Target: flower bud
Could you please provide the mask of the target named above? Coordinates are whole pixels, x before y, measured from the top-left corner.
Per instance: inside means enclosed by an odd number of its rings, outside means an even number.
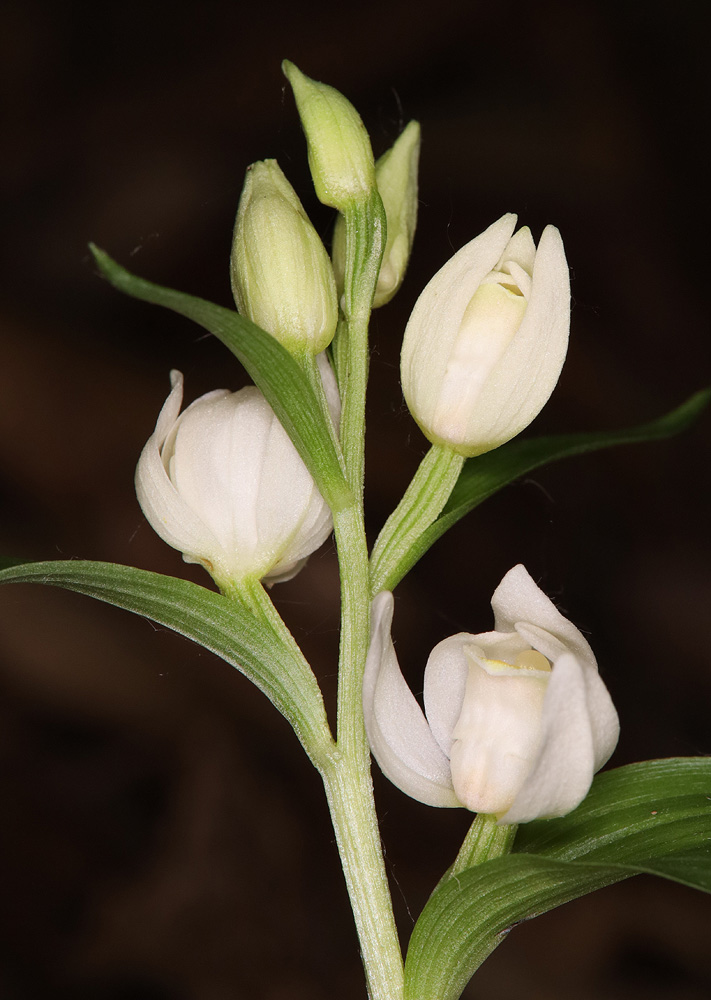
[[[236,218],[231,259],[232,288],[238,311],[278,339],[291,352],[297,354],[305,350],[312,354],[321,353],[332,340],[337,325],[338,309],[335,281],[329,257],[317,233],[305,212],[298,197],[274,159],[252,164],[247,173]]]
[[[260,391],[252,386],[237,391],[217,390],[200,397],[179,415],[183,392],[183,375],[176,371],[171,372],[172,389],[162,409],[154,432],[143,450],[136,471],[136,494],[147,520],[165,542],[182,552],[185,561],[202,564],[220,586],[261,579],[269,583],[291,579],[300,569],[308,556],[324,542],[332,530],[331,513],[300,456]],[[333,415],[337,419],[339,407],[335,379],[323,354],[318,360]]]
[[[445,445],[465,456],[478,455],[500,446],[522,431],[540,411],[556,385],[566,353],[569,333],[570,299],[568,269],[559,230],[546,226],[537,249],[526,227],[513,234],[517,216],[506,215],[461,250],[431,280],[418,299],[406,329],[402,348],[401,375],[404,395],[413,416],[430,441]]]
[[[377,308],[389,302],[400,288],[408,264],[413,242],[417,219],[418,193],[418,167],[420,147],[420,126],[416,121],[411,121],[390,149],[379,158],[375,166],[377,186],[382,199],[387,221],[387,238],[372,307]],[[339,214],[334,230],[332,255],[339,288],[343,285],[345,262],[345,219]]]
[[[492,598],[496,630],[475,635],[459,633],[436,645],[428,660],[424,680],[424,714],[401,674],[390,633],[393,610],[392,594],[381,592],[373,602],[372,635],[363,684],[364,717],[371,749],[383,772],[408,795],[433,806],[459,806],[498,817],[503,824],[568,814],[580,803],[589,790],[594,774],[611,756],[619,735],[618,716],[598,672],[595,658],[584,636],[557,611],[520,564],[507,573]]]
[[[342,211],[369,194],[375,187],[375,171],[370,139],[361,119],[352,104],[334,88],[306,77],[293,63],[285,60],[281,66],[292,87],[301,121],[307,140],[309,164],[317,196],[321,202]]]

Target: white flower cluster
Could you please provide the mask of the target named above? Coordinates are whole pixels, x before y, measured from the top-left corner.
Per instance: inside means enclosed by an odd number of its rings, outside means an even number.
[[[365,670],[363,699],[366,727],[372,750],[386,775],[409,795],[434,806],[462,806],[513,823],[568,813],[585,797],[594,775],[616,747],[618,720],[590,647],[579,631],[559,613],[520,565],[505,576],[492,598],[496,626],[492,632],[454,635],[435,646],[426,664],[423,713],[402,677],[391,638],[392,594],[380,593],[373,602],[371,646]],[[508,213],[459,251],[430,281],[416,303],[404,335],[400,370],[404,395],[413,416],[431,443],[462,456],[474,457],[501,446],[523,430],[541,410],[556,385],[567,350],[570,315],[569,274],[560,233],[548,225],[536,246],[527,227],[516,230],[516,216]],[[353,107],[333,89],[313,82],[286,62],[306,133],[312,173],[319,198],[343,213],[336,226],[332,264],[298,197],[274,160],[256,164],[248,172],[236,222],[232,258],[232,286],[240,313],[272,334],[301,362],[316,355],[334,423],[338,427],[340,404],[335,379],[323,352],[334,336],[353,236],[344,215],[380,190],[388,229],[373,305],[383,305],[397,291],[406,270],[416,221],[419,126],[412,122],[392,149],[374,164],[367,135]],[[173,387],[137,466],[136,485],[140,505],[157,533],[189,561],[203,564],[222,588],[260,580],[272,582],[291,578],[332,530],[332,515],[297,451],[257,388],[207,393],[180,414],[184,379],[173,371]]]

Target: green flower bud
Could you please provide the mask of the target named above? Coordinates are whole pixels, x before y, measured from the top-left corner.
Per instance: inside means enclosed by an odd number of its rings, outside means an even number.
[[[337,324],[338,308],[335,281],[328,254],[304,210],[298,197],[275,160],[266,160],[252,165],[247,172],[236,219],[231,258],[232,289],[238,311],[278,339],[287,349],[296,354],[306,351],[314,355],[324,350],[333,338]]]
[[[370,140],[360,117],[350,102],[334,88],[308,78],[292,63],[286,60],[282,63],[283,70],[292,87],[301,121],[307,140],[309,164],[317,196],[321,202],[342,211],[363,198],[375,188],[375,169]]]
[[[387,223],[387,239],[373,301],[374,308],[384,305],[392,299],[402,283],[411,252],[417,220],[418,168],[420,145],[420,129],[418,121],[411,121],[404,130],[391,148],[380,157],[375,166],[377,186],[383,202]],[[345,220],[339,215],[335,225],[332,250],[333,264],[339,288],[343,285],[345,265]]]

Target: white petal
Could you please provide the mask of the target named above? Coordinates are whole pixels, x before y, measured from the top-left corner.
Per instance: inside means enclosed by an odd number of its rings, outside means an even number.
[[[490,449],[514,437],[534,419],[550,396],[558,380],[567,349],[570,319],[570,297],[568,268],[560,235],[554,227],[548,226],[544,231],[536,253],[531,291],[524,317],[515,335],[491,373],[478,400],[476,425]],[[488,423],[482,423],[485,415]]]
[[[466,633],[460,633],[443,640],[434,647],[428,659],[424,675],[424,701],[426,715],[433,735],[444,754],[449,757],[453,739],[454,728],[461,714],[469,668],[469,662],[464,648],[476,638]]]
[[[140,456],[136,471],[135,484],[138,501],[148,521],[159,536],[170,545],[185,554],[189,561],[208,561],[214,566],[220,563],[221,549],[213,533],[179,495],[169,478],[162,461],[160,451],[166,437],[171,431],[177,417],[182,400],[183,381],[181,373],[174,370],[171,374],[172,389],[160,413],[154,433],[148,440]]]
[[[460,805],[452,789],[449,762],[437,744],[421,710],[405,681],[400,670],[390,632],[393,613],[392,593],[382,592],[373,600],[371,642],[366,664],[363,685],[363,702],[366,730],[373,754],[384,774],[408,795],[426,804],[443,807]]]
[[[279,560],[263,579],[268,584],[289,580],[299,572],[309,555],[323,544],[332,532],[333,525],[331,512],[299,457],[299,467],[293,466],[296,475],[307,474],[310,487],[309,499],[303,503],[301,519],[293,518],[291,534],[284,544]],[[340,421],[341,403],[336,379],[325,351],[321,353],[316,358],[332,420],[337,429]],[[271,463],[278,478],[283,482],[285,469],[280,459]],[[292,445],[290,459],[298,456]],[[277,512],[278,519],[283,520],[283,512]]]
[[[616,747],[619,735],[619,721],[610,696],[598,673],[595,660],[584,639],[579,643],[570,642],[566,645],[549,632],[530,624],[518,623],[516,627],[517,632],[552,662],[557,661],[566,651],[574,654],[583,668],[588,701],[590,707],[596,771],[607,761]],[[576,645],[584,651],[589,650],[589,660],[579,653]]]
[[[209,392],[195,400],[175,419],[161,443],[161,455],[164,466],[169,473],[170,461],[174,453],[175,439],[184,417],[195,408],[203,407],[206,403],[228,398],[232,393],[227,389],[217,389]],[[171,380],[175,374],[180,375],[181,397],[182,399],[182,375],[174,370],[171,374]],[[158,428],[161,424],[163,419],[163,410],[161,412],[156,430],[158,436]]]
[[[491,599],[498,628],[512,628],[534,648],[538,650],[552,662],[558,661],[564,652],[572,653],[583,669],[590,715],[596,772],[607,761],[616,747],[619,736],[619,720],[608,691],[599,676],[596,660],[590,645],[580,631],[562,615],[551,601],[535,583],[522,565],[518,565],[507,573]]]
[[[428,428],[436,439],[475,449],[484,445],[481,436],[496,415],[480,411],[480,401],[484,388],[515,335],[528,306],[525,297],[491,279],[490,274],[480,285],[470,302],[462,318],[456,338],[450,347],[445,373],[438,387],[438,396]]]
[[[494,611],[496,629],[503,632],[517,631],[525,635],[525,626],[530,624],[549,633],[558,639],[567,650],[575,655],[581,663],[596,670],[596,660],[588,642],[577,628],[561,614],[550,599],[535,583],[523,565],[519,564],[511,569],[504,577],[492,596],[491,604]],[[538,646],[535,641],[530,641],[532,645],[548,656],[545,649]],[[561,651],[557,649],[548,659],[554,660]]]
[[[276,583],[286,582],[294,578],[307,563],[308,557],[302,559],[290,562],[285,558],[280,560],[279,564],[263,577],[261,582],[270,589]]]
[[[620,727],[618,715],[606,686],[598,674],[586,669],[584,676],[586,687],[586,694],[593,741],[594,767],[596,772],[606,763],[616,748],[619,738]]]
[[[172,369],[170,373],[171,390],[159,414],[154,434],[158,442],[159,449],[161,448],[178,417],[182,403],[184,387],[184,378],[180,370]]]
[[[506,632],[493,631],[469,636],[471,643],[483,652],[488,659],[499,660],[511,664],[515,664],[517,655],[531,648],[531,644],[517,632]]]
[[[588,793],[595,771],[595,758],[590,708],[585,680],[585,669],[571,654],[566,654],[554,665],[543,706],[541,747],[527,778],[509,810],[499,818],[501,823],[521,823],[537,818],[561,816],[573,810]]]
[[[179,422],[170,464],[171,478],[182,498],[219,539],[230,574],[239,576],[250,571],[258,574],[269,565],[261,557],[258,518],[258,499],[261,473],[272,423],[272,411],[257,388],[249,387],[239,392],[215,399],[199,399],[186,409]]]
[[[428,659],[424,676],[424,696],[425,712],[433,734],[444,753],[449,756],[452,744],[454,728],[461,714],[470,662],[467,650],[472,647],[488,658],[513,663],[517,654],[529,648],[531,644],[516,633],[492,632],[476,634],[459,633],[444,640],[435,646]]]
[[[260,537],[265,550],[270,549],[270,565],[274,557],[279,557],[268,577],[282,576],[290,567],[300,563],[326,540],[332,529],[331,513],[302,460],[278,420],[274,416],[266,456],[263,463],[257,503],[257,513]]]
[[[509,261],[506,266],[509,273],[527,301],[530,297],[532,286],[532,279],[529,273],[514,261]]]
[[[513,263],[530,275],[532,274],[536,255],[536,247],[529,227],[524,226],[514,233],[507,245],[495,269],[500,270],[506,267],[510,274],[514,272],[506,265]]]
[[[462,713],[455,727],[450,761],[453,784],[458,797],[470,810],[490,814],[502,814],[513,804],[535,760],[541,744],[543,704],[551,673],[507,668],[497,669],[496,661],[489,661],[475,653],[476,647],[470,644],[467,648],[470,665]]]
[[[438,271],[425,288],[416,302],[404,335],[401,363],[401,375],[403,390],[408,406],[416,420],[425,426],[431,426],[439,395],[438,388],[443,381],[451,349],[458,335],[461,323],[470,301],[482,280],[496,265],[507,245],[515,227],[516,216],[508,213],[460,250]]]

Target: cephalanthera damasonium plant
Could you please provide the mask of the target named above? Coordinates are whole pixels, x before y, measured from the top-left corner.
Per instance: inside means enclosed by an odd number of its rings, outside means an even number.
[[[589,643],[519,564],[492,585],[493,630],[444,636],[424,662],[423,708],[402,677],[391,635],[395,587],[436,539],[481,501],[514,479],[547,462],[601,447],[670,436],[690,424],[709,399],[705,392],[650,424],[619,432],[515,440],[546,404],[561,373],[570,329],[569,274],[561,233],[547,225],[538,241],[507,213],[456,253],[423,288],[403,335],[401,378],[405,401],[431,447],[369,554],[363,525],[364,423],[370,313],[394,297],[406,272],[416,224],[420,126],[411,121],[391,149],[375,162],[364,123],[344,96],[284,63],[301,118],[316,195],[338,212],[330,257],[294,189],[274,159],[254,164],[248,171],[237,215],[230,262],[236,311],[146,282],[92,247],[100,272],[118,289],[191,318],[222,341],[245,367],[256,385],[239,390],[217,389],[183,406],[183,374],[171,372],[172,387],[137,464],[137,501],[154,530],[188,562],[201,563],[219,589],[107,562],[3,562],[0,581],[43,582],[75,590],[146,616],[219,654],[260,688],[289,722],[324,784],[365,969],[364,990],[372,1000],[457,1000],[474,972],[515,923],[643,870],[711,891],[711,760],[653,760],[597,774],[614,752],[620,723]],[[370,751],[386,776],[406,794],[432,806],[470,809],[474,819],[459,853],[440,880],[414,926],[403,959],[383,859],[370,775]],[[313,671],[270,599],[268,588],[294,576],[333,531],[341,573],[341,626],[336,727],[332,730]],[[471,623],[480,628],[486,608]]]

